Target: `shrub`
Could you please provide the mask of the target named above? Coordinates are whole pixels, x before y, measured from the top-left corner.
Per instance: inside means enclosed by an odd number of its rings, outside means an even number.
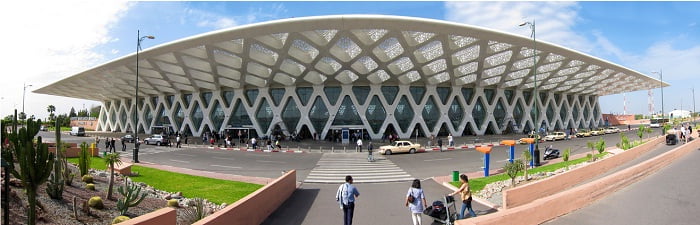
[[[91,190],[95,191],[93,190],[95,190],[95,185],[93,183],[89,183],[86,185],[86,189]]]
[[[564,150],[562,158],[564,159],[562,160],[566,163],[566,167],[567,171],[569,169],[569,165],[568,163],[570,156],[571,152],[571,148],[568,148]]]
[[[595,143],[595,147],[599,154],[603,153],[605,150],[606,144],[604,139],[602,138],[600,138],[598,142]]]
[[[179,207],[179,203],[177,199],[171,199],[167,201],[167,207],[172,207],[177,208]]]
[[[507,175],[511,178],[512,187],[515,187],[516,183],[515,182],[515,177],[516,179],[518,173],[522,171],[524,166],[522,160],[518,159],[519,160],[514,160],[514,162],[507,162],[504,166],[504,171],[505,169]]]
[[[93,177],[90,175],[85,175],[83,176],[82,177],[82,181],[86,183],[94,183]]]
[[[88,205],[93,208],[99,209],[103,209],[104,207],[103,201],[102,201],[101,197],[97,196],[93,196],[95,197],[91,197],[88,201]]]
[[[116,224],[129,220],[130,218],[126,216],[118,216],[112,220],[111,224]]]

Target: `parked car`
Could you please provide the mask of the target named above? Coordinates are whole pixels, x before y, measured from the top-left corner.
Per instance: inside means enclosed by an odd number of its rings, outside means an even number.
[[[392,145],[380,146],[379,149],[379,153],[382,154],[386,155],[390,155],[394,153],[403,153],[407,152],[411,154],[415,153],[422,146],[419,144],[413,144],[412,142],[408,141],[396,141],[391,144]]]
[[[599,129],[595,129],[591,131],[591,135],[596,136],[600,135],[604,135],[605,133],[605,129],[603,128],[597,128]]]
[[[46,126],[42,125],[40,127],[40,131],[48,131],[48,128]]]
[[[151,136],[145,139],[144,138],[144,143],[147,144],[154,144],[159,146],[164,145],[168,145],[169,143],[169,141],[165,136],[161,135],[151,135]]]
[[[592,136],[591,131],[587,129],[583,129],[579,130],[576,134],[576,137],[588,137]]]
[[[619,133],[620,131],[620,129],[616,127],[608,127],[607,129],[606,127],[605,133],[608,134],[615,133]]]
[[[550,134],[546,136],[545,136],[544,140],[547,141],[551,141],[562,140],[566,139],[566,134],[563,132],[554,132]]]
[[[120,138],[126,142],[130,143],[134,143],[135,139],[132,135],[128,134],[123,136]]]
[[[525,139],[528,138],[536,138],[540,140],[542,140],[542,137],[538,134],[533,133],[535,132],[530,132],[530,134],[526,137],[520,138],[518,141],[519,144],[527,144],[527,142],[525,142]]]

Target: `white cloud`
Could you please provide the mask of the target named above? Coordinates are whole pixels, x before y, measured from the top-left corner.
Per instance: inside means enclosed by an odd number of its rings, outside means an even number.
[[[30,115],[35,114],[42,119],[46,113],[46,106],[52,104],[56,106],[58,112],[68,112],[73,105],[77,109],[81,108],[84,102],[88,108],[94,102],[30,93],[34,89],[45,86],[59,80],[69,74],[74,74],[105,60],[103,56],[92,49],[114,40],[109,36],[109,32],[112,27],[132,4],[124,1],[47,1],[39,3],[31,1],[14,1],[4,5],[0,11],[0,19],[5,35],[0,36],[0,42],[5,43],[2,50],[7,53],[3,58],[3,71],[2,106],[0,113],[4,116],[11,113],[11,109],[17,107],[20,111],[22,106],[23,83],[34,85],[27,89],[26,100],[26,110]]]
[[[221,29],[228,28],[239,25],[236,19],[204,11],[196,9],[187,9],[187,17],[192,17],[192,19],[196,21],[196,25],[200,27],[208,27],[216,29]],[[182,16],[182,24],[188,19]]]
[[[485,2],[446,2],[446,20],[472,25],[481,26],[530,37],[531,30],[527,28],[517,26],[523,22],[535,20],[537,40],[542,40],[585,52],[591,51],[591,44],[586,38],[574,31],[573,27],[579,19],[577,12],[579,8],[578,4],[573,2]]]

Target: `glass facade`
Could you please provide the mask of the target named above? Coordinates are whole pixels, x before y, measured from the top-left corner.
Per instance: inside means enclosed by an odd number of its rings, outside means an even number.
[[[223,109],[219,103],[218,101],[214,101],[214,104],[210,114],[210,118],[213,124],[214,131],[215,130],[219,130],[224,121],[225,117],[225,114]]]
[[[259,107],[255,115],[256,120],[263,130],[268,130],[274,116],[274,115],[273,111],[266,98],[262,98],[262,103]]]
[[[386,119],[386,113],[385,109],[382,104],[377,95],[374,95],[368,106],[366,111],[365,116],[372,130],[376,133],[380,133],[380,129]]]
[[[394,116],[399,124],[401,131],[405,133],[411,124],[412,120],[414,116],[414,112],[406,97],[407,96],[402,96],[394,112]]]
[[[381,89],[383,95],[388,104],[392,105],[397,95],[399,88],[396,86],[382,86]]]
[[[337,112],[334,120],[332,125],[363,125],[362,121],[359,115],[355,106],[352,102],[349,96],[345,96]]]
[[[313,93],[313,88],[309,87],[299,87],[297,88],[296,89],[296,93],[300,100],[302,105],[305,106],[307,105],[310,98]]]
[[[422,114],[422,116],[429,130],[433,130],[436,128],[434,128],[438,121],[440,117],[440,112],[438,107],[435,103],[433,98],[429,98],[426,104],[423,109]]]
[[[325,126],[327,121],[328,121],[329,115],[327,108],[320,96],[317,96],[310,111],[309,112],[309,120],[311,121],[312,125],[316,131],[322,131]]]
[[[369,86],[353,86],[352,89],[353,93],[357,100],[360,105],[364,105],[368,95],[370,91],[371,90]]]
[[[292,99],[293,98],[289,98],[287,102],[283,112],[282,113],[282,119],[288,131],[289,130],[296,130],[297,125],[299,121],[301,118],[301,113],[298,108],[296,104]]]
[[[176,129],[196,136],[208,131],[221,131],[224,127],[252,128],[260,135],[268,135],[279,126],[289,135],[293,132],[310,134],[317,133],[320,138],[325,138],[328,132],[339,127],[364,127],[372,139],[379,139],[386,132],[396,133],[402,138],[411,137],[418,129],[419,135],[480,135],[490,133],[511,132],[505,129],[513,128],[512,132],[524,132],[534,129],[536,123],[551,131],[558,128],[596,126],[602,122],[598,102],[590,102],[590,96],[570,95],[542,92],[537,96],[548,101],[540,102],[539,120],[535,120],[532,90],[504,89],[485,89],[477,92],[474,87],[436,87],[434,92],[428,91],[426,86],[385,86],[370,84],[365,86],[352,86],[298,87],[290,94],[283,88],[236,90],[225,90],[144,97],[144,105],[139,112],[142,119],[138,128],[150,132],[153,126],[169,125]],[[101,115],[99,129],[111,131],[133,129],[135,122],[134,107],[129,105],[127,99],[106,101]],[[519,126],[509,127],[511,120]],[[585,101],[569,102],[568,99]],[[557,97],[562,102],[556,103]],[[172,106],[167,104],[172,101]]]

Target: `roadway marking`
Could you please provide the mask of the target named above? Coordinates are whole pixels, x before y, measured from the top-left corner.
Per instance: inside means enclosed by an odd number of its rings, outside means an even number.
[[[287,162],[279,161],[274,161],[260,160],[256,160],[257,162],[268,163],[279,163],[283,164]]]
[[[176,160],[172,160],[172,158],[170,161],[178,162],[183,163],[189,163],[189,161]]]
[[[222,165],[210,165],[213,167],[220,167],[234,169],[241,169],[241,167],[226,166]]]
[[[211,158],[217,159],[230,160],[234,160],[234,158],[226,157],[213,157]]]
[[[423,160],[427,162],[432,161],[437,161],[450,160],[454,158],[442,158],[438,159],[433,159]]]
[[[194,157],[195,155],[188,154],[178,153],[171,153],[174,155],[179,155],[183,156]]]

